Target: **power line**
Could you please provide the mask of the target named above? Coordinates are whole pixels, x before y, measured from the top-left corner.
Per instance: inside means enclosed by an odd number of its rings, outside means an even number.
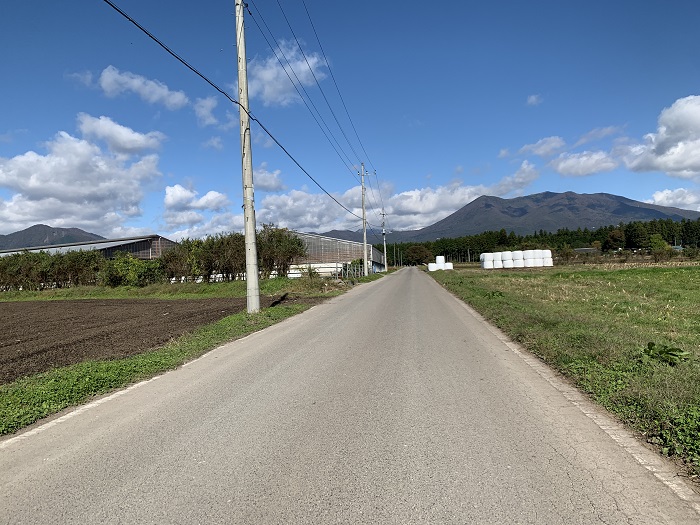
[[[290,61],[280,46],[273,46],[267,36],[258,23],[257,20],[248,7],[248,12],[282,68],[318,126],[340,159],[353,176],[355,175],[351,167],[353,163],[336,138],[313,101],[303,84],[294,70]],[[277,41],[261,13],[258,9],[257,11],[258,15],[270,36],[275,42]],[[278,51],[282,56],[288,65],[287,69],[278,55]],[[296,82],[293,80],[291,75],[294,75]],[[313,106],[313,111],[309,105]],[[348,164],[344,164],[347,159]],[[300,89],[305,93],[303,95]]]
[[[234,104],[240,107],[240,103],[191,65],[179,55],[172,50],[145,28],[116,5],[110,0],[102,0],[138,28],[159,45],[178,61],[184,65]],[[246,112],[252,121],[256,122],[261,128],[312,182],[343,209],[360,220],[363,218],[353,212],[340,202],[324,188],[320,184],[291,154],[272,134],[259,120],[246,110]]]
[[[324,50],[307,6],[305,0],[301,0],[303,5],[320,50],[327,66],[332,80],[334,84],[340,100],[342,104],[349,122],[354,132],[358,142],[365,156],[373,170],[377,184],[377,188],[380,198],[381,207],[384,211],[384,206],[381,189],[377,175],[377,171],[372,162],[361,140],[358,132],[350,115],[349,111],[342,95],[338,84],[336,80],[329,62]],[[376,203],[376,198],[372,192],[374,198]],[[348,141],[347,137],[343,132],[343,134]],[[325,92],[324,97],[325,99]]]
[[[277,0],[277,3],[298,47],[301,52],[312,75],[326,103],[342,134],[359,163],[360,157],[355,150],[349,140],[329,102],[327,97],[316,76],[292,27],[279,0]],[[324,59],[330,71],[330,66],[324,54]]]

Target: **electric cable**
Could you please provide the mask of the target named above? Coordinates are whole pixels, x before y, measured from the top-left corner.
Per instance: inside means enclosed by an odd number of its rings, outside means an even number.
[[[191,65],[184,59],[176,53],[130,16],[110,0],[102,0],[133,24],[177,60],[201,78],[231,102],[237,106],[242,107],[240,103]],[[310,180],[329,197],[348,213],[361,220],[363,218],[350,210],[326,190],[320,184],[291,154],[272,134],[264,125],[245,108],[243,108],[252,121],[256,122],[261,128]]]
[[[297,92],[300,98],[307,108],[328,141],[345,166],[350,172],[354,176],[352,168],[353,162],[344,150],[319,111],[303,84],[294,70],[290,61],[280,46],[274,47],[258,23],[257,18],[250,10],[250,6],[247,6],[248,13],[275,56],[280,65]],[[266,29],[272,39],[276,41],[274,36],[261,12],[257,10],[259,17]],[[278,55],[278,50],[287,63],[288,69],[282,62]],[[300,88],[305,93],[306,97],[301,93]],[[294,75],[296,82],[292,79],[291,75]],[[349,164],[344,164],[346,159]],[[313,111],[309,105],[313,106]],[[345,155],[345,160],[341,156]]]

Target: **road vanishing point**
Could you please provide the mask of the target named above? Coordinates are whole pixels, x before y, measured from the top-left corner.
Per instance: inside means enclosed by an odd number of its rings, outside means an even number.
[[[0,524],[166,524],[329,524],[700,524],[700,499],[668,462],[651,451],[538,360],[513,343],[421,271],[411,267],[359,287],[284,322],[221,347],[183,367],[113,394],[0,442]]]

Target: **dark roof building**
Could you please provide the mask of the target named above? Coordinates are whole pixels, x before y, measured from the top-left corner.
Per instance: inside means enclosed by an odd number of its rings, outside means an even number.
[[[112,239],[98,240],[87,243],[74,243],[51,245],[22,249],[4,250],[0,251],[0,256],[3,256],[26,251],[31,252],[38,252],[43,251],[52,254],[73,251],[85,251],[96,250],[101,252],[107,258],[112,258],[119,252],[127,253],[139,259],[148,260],[157,258],[178,243],[158,235],[147,235],[147,236]]]

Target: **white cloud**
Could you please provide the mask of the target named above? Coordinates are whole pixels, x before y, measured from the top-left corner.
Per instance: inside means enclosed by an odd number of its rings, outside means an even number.
[[[142,76],[129,72],[121,72],[115,67],[110,65],[102,71],[99,80],[100,86],[105,94],[110,97],[115,97],[126,92],[132,92],[138,94],[142,100],[152,104],[161,104],[170,110],[175,110],[180,109],[189,103],[187,96],[181,91],[172,91],[164,84],[156,80],[150,80]]]
[[[280,178],[281,170],[275,170],[271,172],[267,170],[267,163],[263,162],[259,167],[254,170],[254,184],[256,189],[260,189],[261,191],[274,192],[283,191],[287,189]]]
[[[528,106],[535,106],[540,105],[543,101],[543,97],[539,94],[528,95],[526,102]]]
[[[86,86],[91,87],[93,86],[93,76],[92,72],[88,71],[80,72],[66,74],[65,77],[66,78],[76,81]]]
[[[304,231],[324,232],[335,228],[348,229],[355,229],[361,224],[360,220],[350,215],[341,208],[325,194],[312,194],[297,190],[293,190],[287,194],[277,195],[268,195],[263,198],[258,216],[258,224],[267,223],[273,223],[278,226]],[[335,195],[339,201],[344,202],[342,196]],[[343,203],[351,209],[349,205]]]
[[[319,82],[326,77],[325,73],[321,69],[326,66],[323,57],[317,53],[305,53],[306,60],[297,46],[290,42],[282,41],[275,51],[279,59],[274,54],[263,59],[256,57],[252,59],[248,65],[249,82],[248,86],[250,98],[260,98],[265,106],[286,106],[296,102],[300,102],[300,98],[290,78],[297,84],[307,87],[315,84],[314,76]],[[280,60],[285,66],[280,65]]]
[[[222,209],[228,205],[228,199],[224,194],[214,191],[210,191],[200,198],[197,198],[198,192],[184,187],[179,184],[172,186],[166,186],[165,193],[164,203],[167,210],[177,211],[200,210],[206,210],[217,211]]]
[[[586,151],[579,153],[562,153],[548,165],[561,175],[570,176],[586,176],[615,169],[618,165],[618,161],[605,152],[601,151]]]
[[[224,146],[222,138],[218,136],[214,136],[202,144],[204,148],[209,148],[219,150],[223,150]]]
[[[609,136],[618,134],[623,131],[621,127],[613,126],[607,126],[609,127],[596,128],[583,135],[573,146],[576,147],[592,142],[598,141]]]
[[[218,124],[218,120],[214,117],[213,112],[217,105],[217,99],[212,96],[201,99],[201,98],[196,99],[194,106],[194,110],[200,126],[209,126]]]
[[[501,148],[498,154],[498,158],[505,158],[509,157],[510,153],[508,149],[506,148]]]
[[[57,227],[77,227],[107,236],[123,227],[123,223],[129,219],[141,215],[140,205],[144,195],[143,186],[159,178],[158,155],[152,154],[134,158],[103,151],[99,146],[85,139],[76,138],[65,132],[59,132],[53,139],[45,144],[47,152],[43,155],[32,151],[10,158],[0,158],[0,187],[9,191],[11,196],[5,200],[0,199],[0,226],[3,234],[17,231],[39,223],[44,223]]]
[[[418,229],[437,222],[484,194],[504,196],[514,193],[518,194],[538,177],[538,172],[530,162],[524,161],[514,175],[505,177],[493,186],[464,186],[461,181],[456,180],[447,185],[434,188],[428,187],[401,192],[384,199],[385,209],[388,215],[391,228],[397,230]],[[343,210],[332,200],[324,194],[312,194],[302,191],[294,190],[286,194],[266,196],[262,201],[258,214],[259,222],[270,222],[280,226],[303,231],[325,232],[335,229],[356,230],[361,227],[361,220]],[[361,188],[357,185],[341,195],[333,195],[336,199],[361,218]],[[371,211],[368,215],[369,222],[377,225],[381,223],[381,218],[377,217],[377,212]],[[383,188],[383,194],[389,194],[389,188]]]
[[[97,118],[91,116],[81,112],[78,116],[78,126],[83,136],[105,141],[112,152],[128,154],[137,154],[147,150],[157,149],[165,138],[165,134],[155,131],[144,134],[136,132],[129,128],[116,123],[109,118],[104,116]]]
[[[539,173],[534,165],[526,160],[522,162],[520,167],[513,175],[505,177],[500,181],[488,189],[487,194],[497,196],[505,196],[511,194],[521,195],[523,190],[539,177]]]
[[[535,143],[523,146],[519,151],[521,154],[526,153],[531,153],[543,157],[547,157],[552,155],[563,149],[566,145],[565,141],[560,136],[551,136],[542,139]]]
[[[201,238],[210,235],[215,235],[221,233],[229,233],[234,232],[243,233],[244,219],[242,214],[235,215],[230,213],[222,213],[214,216],[207,220],[205,219],[169,233],[168,238],[178,241],[184,238]]]
[[[679,188],[674,190],[667,189],[655,192],[650,200],[645,201],[657,205],[674,207],[691,210],[700,211],[700,190],[690,190],[683,188]]]
[[[198,199],[198,192],[192,189],[188,189],[178,184],[166,187],[164,200],[165,210],[163,218],[169,231],[178,229],[178,235],[192,237],[204,235],[203,232],[197,235],[196,232],[202,232],[202,224],[207,224],[207,214],[202,212],[222,212],[229,203],[225,195],[215,191],[210,191]]]
[[[659,116],[657,132],[645,135],[645,144],[626,146],[621,149],[622,158],[629,169],[639,172],[660,171],[672,176],[687,179],[695,179],[700,178],[700,96],[689,96],[675,101],[672,106],[663,110]]]

